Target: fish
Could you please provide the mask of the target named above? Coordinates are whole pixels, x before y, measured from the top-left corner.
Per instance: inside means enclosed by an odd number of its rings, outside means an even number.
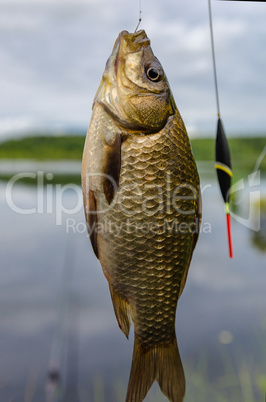
[[[128,337],[131,324],[134,323],[134,344],[132,362],[125,402],[142,402],[154,381],[158,382],[162,392],[171,402],[181,402],[185,397],[185,378],[176,338],[175,326],[177,302],[184,288],[193,252],[198,239],[201,217],[200,181],[195,161],[186,129],[177,107],[162,65],[154,55],[145,29],[133,33],[122,31],[116,40],[111,54],[107,61],[101,81],[93,102],[92,113],[83,151],[81,177],[84,207],[89,237],[95,254],[99,260],[104,274],[108,282],[115,315],[120,329]]]

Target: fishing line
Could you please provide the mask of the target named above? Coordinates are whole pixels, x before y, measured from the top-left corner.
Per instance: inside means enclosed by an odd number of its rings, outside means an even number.
[[[135,33],[137,32],[137,28],[138,29],[140,24],[142,20],[142,0],[139,0],[139,18],[137,26],[134,32]]]
[[[46,382],[45,392],[46,396],[45,402],[55,402],[68,401],[66,394],[68,392],[70,383],[76,389],[78,382],[78,373],[77,366],[78,352],[77,348],[78,342],[78,325],[77,304],[73,305],[71,298],[71,286],[73,282],[72,278],[74,273],[75,261],[77,253],[76,247],[71,236],[67,240],[64,258],[64,267],[62,272],[61,287],[59,294],[57,313],[57,318],[51,347],[50,358]],[[70,402],[74,402],[78,400],[73,397]],[[70,370],[70,366],[74,364],[74,369]],[[62,396],[64,391],[64,399]],[[72,374],[72,379],[69,378]]]
[[[215,166],[217,174],[219,184],[222,195],[224,200],[225,206],[226,220],[227,232],[229,251],[229,257],[233,259],[233,250],[232,241],[231,226],[230,209],[229,205],[230,199],[230,191],[232,174],[230,152],[226,136],[224,130],[222,122],[220,116],[220,110],[219,97],[217,77],[216,64],[214,42],[213,28],[212,17],[211,4],[211,0],[208,0],[209,10],[209,15],[210,31],[211,41],[212,55],[214,78],[216,99],[218,120],[217,127],[216,141],[215,150],[215,157],[216,161]]]
[[[213,26],[212,19],[211,0],[208,0],[209,10],[209,15],[210,31],[211,41],[212,53],[213,69],[214,73],[215,89],[216,96],[217,112],[219,118],[220,116],[220,108],[219,101],[218,84],[217,79],[216,62],[214,44]]]

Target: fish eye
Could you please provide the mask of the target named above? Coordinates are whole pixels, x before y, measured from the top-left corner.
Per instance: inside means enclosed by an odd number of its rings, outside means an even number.
[[[158,82],[162,77],[162,75],[159,69],[153,66],[151,66],[147,69],[146,74],[148,78],[148,79],[154,82]]]

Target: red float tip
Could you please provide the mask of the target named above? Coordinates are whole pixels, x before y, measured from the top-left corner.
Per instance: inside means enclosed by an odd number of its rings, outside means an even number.
[[[231,226],[231,222],[230,213],[228,213],[226,214],[227,228],[228,239],[229,253],[229,257],[232,258],[233,258],[233,252],[232,239]]]

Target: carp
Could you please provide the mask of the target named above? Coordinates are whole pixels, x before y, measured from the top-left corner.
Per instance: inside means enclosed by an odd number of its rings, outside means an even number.
[[[171,402],[182,402],[185,392],[185,378],[176,340],[175,323],[177,302],[184,288],[193,252],[198,238],[201,216],[200,185],[197,169],[184,123],[177,108],[164,71],[158,59],[154,56],[149,39],[143,29],[135,33],[121,32],[116,41],[111,55],[108,60],[93,103],[93,110],[84,148],[82,164],[82,186],[86,220],[93,249],[102,266],[103,272],[108,282],[115,314],[120,328],[128,338],[131,320],[134,325],[134,349],[126,402],[138,402],[143,400],[155,379],[164,393]]]

